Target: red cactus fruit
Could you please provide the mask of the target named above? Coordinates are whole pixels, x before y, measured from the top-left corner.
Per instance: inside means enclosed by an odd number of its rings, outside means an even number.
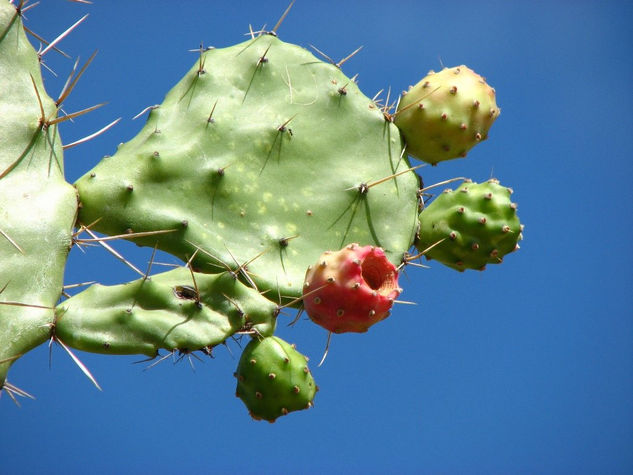
[[[307,269],[303,291],[303,301],[305,310],[312,321],[334,333],[356,332],[361,333],[365,332],[374,324],[388,317],[393,303],[402,290],[398,286],[398,272],[395,266],[387,259],[383,250],[379,247],[350,244],[339,251],[327,251],[320,256],[316,264]]]

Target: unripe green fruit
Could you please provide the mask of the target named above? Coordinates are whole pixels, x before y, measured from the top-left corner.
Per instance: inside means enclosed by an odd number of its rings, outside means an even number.
[[[402,96],[394,120],[406,140],[406,153],[434,165],[441,161],[465,156],[472,147],[487,138],[489,129],[501,112],[496,103],[495,90],[487,84],[484,78],[467,67],[463,65],[458,67],[446,68],[437,73],[431,72]]]
[[[465,181],[457,190],[446,190],[419,214],[421,225],[416,246],[420,251],[427,251],[425,255],[459,271],[470,269],[484,270],[486,264],[502,263],[503,256],[519,248],[518,241],[522,239],[523,228],[516,213],[517,205],[510,200],[512,189],[501,186],[497,180],[492,179],[480,184]]]
[[[307,357],[298,352],[294,347],[280,338],[274,336],[261,339],[255,338],[246,346],[240,359],[236,373],[237,383],[236,394],[245,404],[254,419],[274,422],[278,417],[294,411],[311,408],[315,394],[318,389],[307,365]]]

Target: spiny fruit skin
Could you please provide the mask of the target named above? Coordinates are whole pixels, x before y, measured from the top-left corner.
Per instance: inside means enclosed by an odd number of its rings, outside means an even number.
[[[306,273],[303,291],[303,301],[306,312],[315,323],[334,333],[356,332],[361,333],[365,332],[374,324],[388,317],[394,301],[402,291],[398,286],[398,272],[395,266],[387,260],[384,251],[379,247],[351,244],[338,251],[327,251],[319,257],[317,263],[309,267]]]
[[[273,336],[262,339],[255,338],[247,345],[241,356],[235,376],[237,380],[236,396],[244,402],[253,418],[257,420],[266,420],[272,423],[279,417],[288,413],[312,407],[312,402],[318,389],[307,364],[308,358],[300,353],[290,344],[278,337]]]
[[[461,271],[468,269],[484,270],[486,265],[500,263],[505,255],[519,248],[518,241],[522,239],[522,226],[517,215],[517,204],[510,201],[511,189],[500,185],[496,178],[480,184],[466,181],[455,190],[447,189],[420,213],[421,224],[417,246],[420,251],[424,251],[433,246],[425,254],[428,259],[434,259],[454,269]]]
[[[434,165],[441,161],[462,157],[475,145],[488,137],[488,131],[501,112],[496,103],[495,90],[487,84],[484,78],[462,64],[461,66],[446,68],[439,72],[432,72],[402,95],[394,121],[405,137],[407,154]]]

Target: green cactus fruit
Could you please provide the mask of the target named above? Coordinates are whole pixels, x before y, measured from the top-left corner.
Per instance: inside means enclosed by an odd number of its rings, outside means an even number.
[[[434,259],[454,269],[461,271],[468,269],[484,270],[486,265],[500,263],[506,254],[518,249],[518,241],[522,239],[522,226],[517,215],[517,204],[510,201],[511,189],[500,185],[497,180],[493,179],[480,184],[466,181],[455,190],[446,190],[421,212],[419,236],[416,246],[429,259]]]
[[[458,67],[446,68],[439,72],[431,72],[401,97],[394,121],[403,134],[408,154],[434,165],[441,161],[462,157],[475,145],[488,137],[488,131],[501,112],[496,103],[495,90],[486,83],[485,79],[467,67],[463,65]]]
[[[277,418],[290,412],[306,409],[312,406],[312,402],[318,389],[307,364],[307,357],[298,352],[294,346],[275,336],[266,338],[254,338],[245,348],[240,359],[236,373],[237,383],[236,394],[244,403],[254,419],[274,422]]]
[[[388,317],[394,301],[402,290],[398,286],[398,272],[395,266],[388,261],[382,249],[371,246],[360,246],[356,244],[351,244],[338,251],[326,251],[306,272],[303,297],[304,308],[311,320],[328,330],[335,333],[355,332],[360,333],[366,332],[372,325]]]
[[[398,130],[337,66],[321,61],[301,47],[283,42],[273,35],[263,35],[233,47],[205,50],[192,69],[167,95],[163,103],[151,111],[145,127],[133,140],[120,146],[115,155],[104,159],[76,183],[81,198],[80,223],[95,223],[92,229],[108,234],[167,230],[171,233],[133,239],[136,244],[160,248],[187,261],[193,255],[192,265],[202,272],[221,272],[227,262],[234,268],[248,262],[247,270],[260,290],[292,300],[301,296],[305,269],[326,249],[338,249],[349,242],[362,242],[382,247],[391,261],[398,264],[413,242],[417,225],[417,176],[411,171]]]
[[[58,106],[46,93],[43,85],[38,55],[25,36],[21,14],[14,5],[1,0],[0,5],[0,133],[0,390],[4,386],[8,369],[17,358],[48,339],[54,319],[54,308],[61,295],[65,262],[72,240],[72,230],[77,210],[77,198],[74,188],[63,179],[63,152],[56,121]]]
[[[55,336],[68,345],[81,350],[109,354],[143,354],[155,357],[160,349],[185,351],[208,350],[221,343],[238,331],[267,335],[273,335],[278,309],[277,305],[260,295],[258,291],[242,284],[232,273],[210,274],[191,273],[188,268],[179,268],[147,278],[113,286],[94,285],[58,305]]]

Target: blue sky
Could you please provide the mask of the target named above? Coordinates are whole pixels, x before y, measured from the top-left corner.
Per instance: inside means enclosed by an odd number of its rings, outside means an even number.
[[[273,424],[253,422],[234,395],[233,371],[240,353],[237,345],[194,367],[166,362],[147,371],[133,363],[141,358],[79,354],[105,390],[99,393],[61,350],[55,347],[50,371],[46,346],[34,350],[12,366],[10,381],[37,396],[17,409],[6,396],[0,400],[0,471],[4,473],[168,473],[191,471],[229,473],[612,473],[633,473],[633,280],[631,159],[633,118],[632,4],[618,1],[451,2],[409,1],[297,2],[278,32],[281,39],[307,46],[313,44],[333,58],[342,58],[362,44],[365,48],[342,68],[350,77],[358,72],[360,88],[369,96],[389,87],[397,93],[418,81],[430,69],[465,64],[485,76],[495,89],[502,112],[488,139],[465,158],[421,169],[426,184],[464,175],[479,181],[495,176],[514,189],[520,217],[526,226],[521,251],[483,272],[458,273],[433,262],[431,269],[409,269],[401,281],[404,298],[419,305],[397,307],[390,318],[364,335],[335,336],[325,365],[312,369],[320,388],[314,409],[293,414]],[[197,59],[192,50],[202,42],[221,48],[244,40],[249,25],[272,27],[287,5],[286,1],[250,2],[95,1],[93,6],[46,0],[28,13],[29,28],[50,40],[87,12],[91,16],[60,44],[66,52],[85,61],[96,48],[99,54],[65,105],[70,112],[107,100],[107,106],[61,129],[66,144],[89,134],[120,116],[123,120],[108,133],[65,154],[68,180],[73,181],[141,129],[143,120],[131,120],[143,108],[159,102]],[[136,278],[131,271],[97,248],[85,253],[72,251],[65,282],[96,280],[111,284]],[[306,320],[290,329],[280,325],[279,334],[318,362],[327,334]],[[72,62],[50,52],[45,59],[60,77],[44,72],[45,82],[53,96],[61,89]],[[122,242],[116,248],[141,266],[148,261],[150,252]]]

